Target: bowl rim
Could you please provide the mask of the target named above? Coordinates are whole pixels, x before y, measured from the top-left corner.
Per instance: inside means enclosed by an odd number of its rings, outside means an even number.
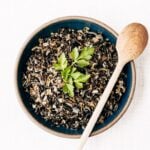
[[[89,17],[79,16],[66,16],[64,17],[60,17],[49,21],[45,23],[40,26],[30,34],[30,35],[26,40],[21,48],[16,60],[17,60],[15,67],[15,81],[14,79],[15,85],[15,90],[19,104],[30,119],[33,122],[42,129],[49,133],[51,133],[54,135],[65,138],[80,138],[81,135],[74,135],[62,133],[53,130],[45,126],[41,123],[39,122],[32,116],[23,103],[19,90],[17,80],[17,73],[19,65],[20,60],[24,50],[29,41],[41,30],[46,27],[54,23],[56,23],[60,21],[74,20],[78,20],[76,19],[92,22],[97,24],[100,26],[101,26],[110,32],[116,37],[118,36],[117,32],[115,31],[110,27],[104,23],[100,21]],[[121,111],[115,119],[107,125],[96,131],[92,132],[91,136],[94,136],[99,134],[103,132],[111,127],[116,123],[117,123],[127,110],[133,98],[134,93],[136,84],[136,73],[134,61],[131,61],[132,79],[132,81],[130,93],[127,101],[125,105]]]

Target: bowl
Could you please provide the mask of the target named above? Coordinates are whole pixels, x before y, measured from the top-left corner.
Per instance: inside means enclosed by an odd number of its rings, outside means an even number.
[[[102,32],[105,37],[109,38],[110,41],[115,44],[118,34],[112,29],[105,24],[97,20],[90,18],[78,16],[70,16],[68,17],[64,17],[53,20],[43,25],[36,30],[27,40],[23,46],[21,50],[21,52],[18,59],[16,71],[16,79],[15,81],[17,94],[19,98],[19,101],[22,107],[28,116],[39,126],[45,130],[49,132],[62,137],[73,138],[79,138],[83,131],[82,129],[77,131],[68,129],[61,127],[57,127],[53,126],[52,127],[50,122],[46,122],[43,118],[38,115],[35,114],[28,100],[29,99],[29,95],[24,91],[21,83],[22,77],[22,75],[25,70],[26,63],[31,53],[30,49],[37,44],[39,36],[40,37],[45,38],[43,37],[49,36],[50,32],[56,32],[59,28],[63,27],[67,27],[75,29],[81,29],[86,26],[91,28],[90,29],[96,32]],[[131,102],[133,95],[135,87],[135,69],[134,62],[132,61],[125,66],[123,70],[127,75],[127,79],[126,77],[125,81],[127,88],[126,92],[125,92],[120,101],[120,103],[117,111],[112,115],[106,119],[104,123],[99,125],[95,125],[95,126],[91,135],[95,135],[100,133],[111,127],[121,118],[126,111]]]

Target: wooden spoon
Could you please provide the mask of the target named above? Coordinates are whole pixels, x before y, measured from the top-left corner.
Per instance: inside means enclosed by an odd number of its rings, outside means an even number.
[[[117,40],[116,46],[118,54],[118,62],[114,72],[105,89],[89,121],[80,139],[80,143],[79,148],[78,150],[82,150],[82,149],[90,134],[97,120],[101,113],[114,86],[125,64],[132,60],[136,59],[143,51],[147,44],[148,38],[148,33],[146,29],[142,24],[136,23],[132,23],[125,27],[121,33],[120,34]]]

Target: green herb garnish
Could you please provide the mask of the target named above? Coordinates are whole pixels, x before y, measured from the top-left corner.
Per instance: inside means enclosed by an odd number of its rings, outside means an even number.
[[[79,52],[77,48],[74,48],[70,54],[70,58],[74,60],[74,63],[77,63],[79,67],[83,67],[82,68],[89,65],[89,60],[91,59],[94,52],[94,48],[92,47],[84,47],[79,55]]]
[[[58,63],[54,64],[54,66],[56,70],[64,70],[67,66],[68,63],[64,53],[62,53],[60,57],[58,59]]]
[[[73,97],[74,95],[74,89],[75,87],[79,89],[83,88],[83,83],[87,82],[87,81],[90,77],[90,75],[88,74],[84,74],[78,71],[74,66],[76,63],[79,67],[83,68],[89,65],[90,64],[89,62],[92,57],[92,56],[94,52],[94,48],[92,47],[85,47],[81,50],[80,54],[78,48],[74,48],[69,55],[72,60],[72,64],[70,65],[68,65],[68,62],[64,53],[62,53],[58,59],[58,62],[53,65],[56,70],[60,70],[61,72],[61,76],[64,82],[63,91],[64,93],[68,93],[69,95],[69,96]]]

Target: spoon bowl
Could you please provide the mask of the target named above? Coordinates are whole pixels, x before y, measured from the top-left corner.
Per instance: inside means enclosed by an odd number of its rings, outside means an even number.
[[[148,33],[146,29],[142,24],[138,23],[132,23],[125,27],[118,37],[116,47],[118,52],[119,60],[125,63],[126,63],[132,60],[137,58],[143,51],[147,44],[148,38]]]

